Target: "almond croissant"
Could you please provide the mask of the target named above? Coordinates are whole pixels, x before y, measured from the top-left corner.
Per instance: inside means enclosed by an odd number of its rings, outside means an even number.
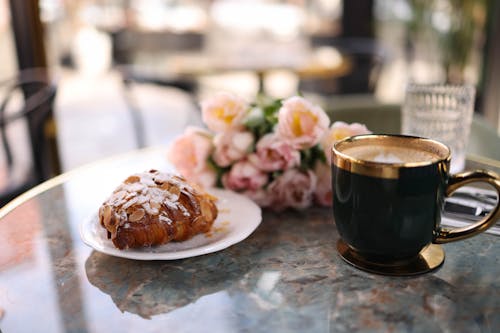
[[[218,212],[215,202],[216,198],[205,192],[195,185],[190,184],[182,177],[153,170],[132,175],[123,182],[102,205],[99,210],[99,222],[107,231],[107,235],[116,247],[120,249],[144,247],[164,244],[171,241],[181,241],[186,240],[200,233],[208,232],[217,216]]]

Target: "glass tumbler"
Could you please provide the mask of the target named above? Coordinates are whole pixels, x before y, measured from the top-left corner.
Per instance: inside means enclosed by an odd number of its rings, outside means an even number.
[[[451,151],[451,173],[459,172],[463,170],[465,165],[465,158],[474,108],[475,88],[469,85],[423,84],[418,84],[410,83],[406,89],[405,98],[402,110],[402,133],[404,134],[435,139],[447,145]]]

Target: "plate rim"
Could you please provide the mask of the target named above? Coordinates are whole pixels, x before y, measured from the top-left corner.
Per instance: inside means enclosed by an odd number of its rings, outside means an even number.
[[[240,242],[246,239],[255,231],[262,221],[262,209],[253,201],[244,195],[230,190],[217,188],[211,188],[206,191],[220,198],[231,200],[231,196],[239,201],[256,215],[244,223],[237,223],[238,227],[235,232],[230,232],[220,239],[212,243],[205,244],[197,247],[171,252],[154,252],[138,251],[133,249],[121,250],[113,246],[110,240],[111,247],[103,246],[95,241],[91,235],[89,228],[96,221],[97,213],[94,213],[81,221],[79,225],[79,231],[80,237],[85,244],[98,252],[117,257],[129,259],[146,261],[159,260],[175,260],[182,259],[204,255],[220,251]]]

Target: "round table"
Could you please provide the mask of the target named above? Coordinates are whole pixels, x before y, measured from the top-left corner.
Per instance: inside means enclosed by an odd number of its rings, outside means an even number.
[[[302,211],[264,212],[262,224],[244,241],[216,253],[172,261],[137,261],[109,256],[95,251],[84,244],[79,235],[79,224],[94,213],[118,183],[131,173],[150,169],[169,170],[165,155],[166,147],[155,147],[107,159],[59,176],[29,191],[0,210],[0,329],[4,332],[313,332],[443,332],[494,332],[500,330],[500,266],[498,262],[500,243],[498,236],[484,234],[459,242],[444,245],[446,260],[441,268],[428,274],[412,277],[387,277],[363,272],[343,262],[336,252],[335,244],[339,237],[334,225],[331,210],[327,208],[314,208]]]

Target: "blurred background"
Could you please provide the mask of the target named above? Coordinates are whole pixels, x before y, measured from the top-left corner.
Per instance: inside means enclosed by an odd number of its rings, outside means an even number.
[[[362,108],[368,105],[401,105],[407,82],[430,82],[469,83],[477,87],[476,112],[498,130],[500,126],[500,4],[493,0],[279,0],[272,1],[188,0],[0,0],[0,81],[13,77],[21,70],[32,67],[46,67],[57,88],[53,111],[61,170],[65,171],[94,160],[140,147],[166,143],[181,132],[187,124],[199,124],[199,100],[217,91],[228,90],[250,99],[260,92],[276,97],[287,97],[299,92],[328,108]]]

